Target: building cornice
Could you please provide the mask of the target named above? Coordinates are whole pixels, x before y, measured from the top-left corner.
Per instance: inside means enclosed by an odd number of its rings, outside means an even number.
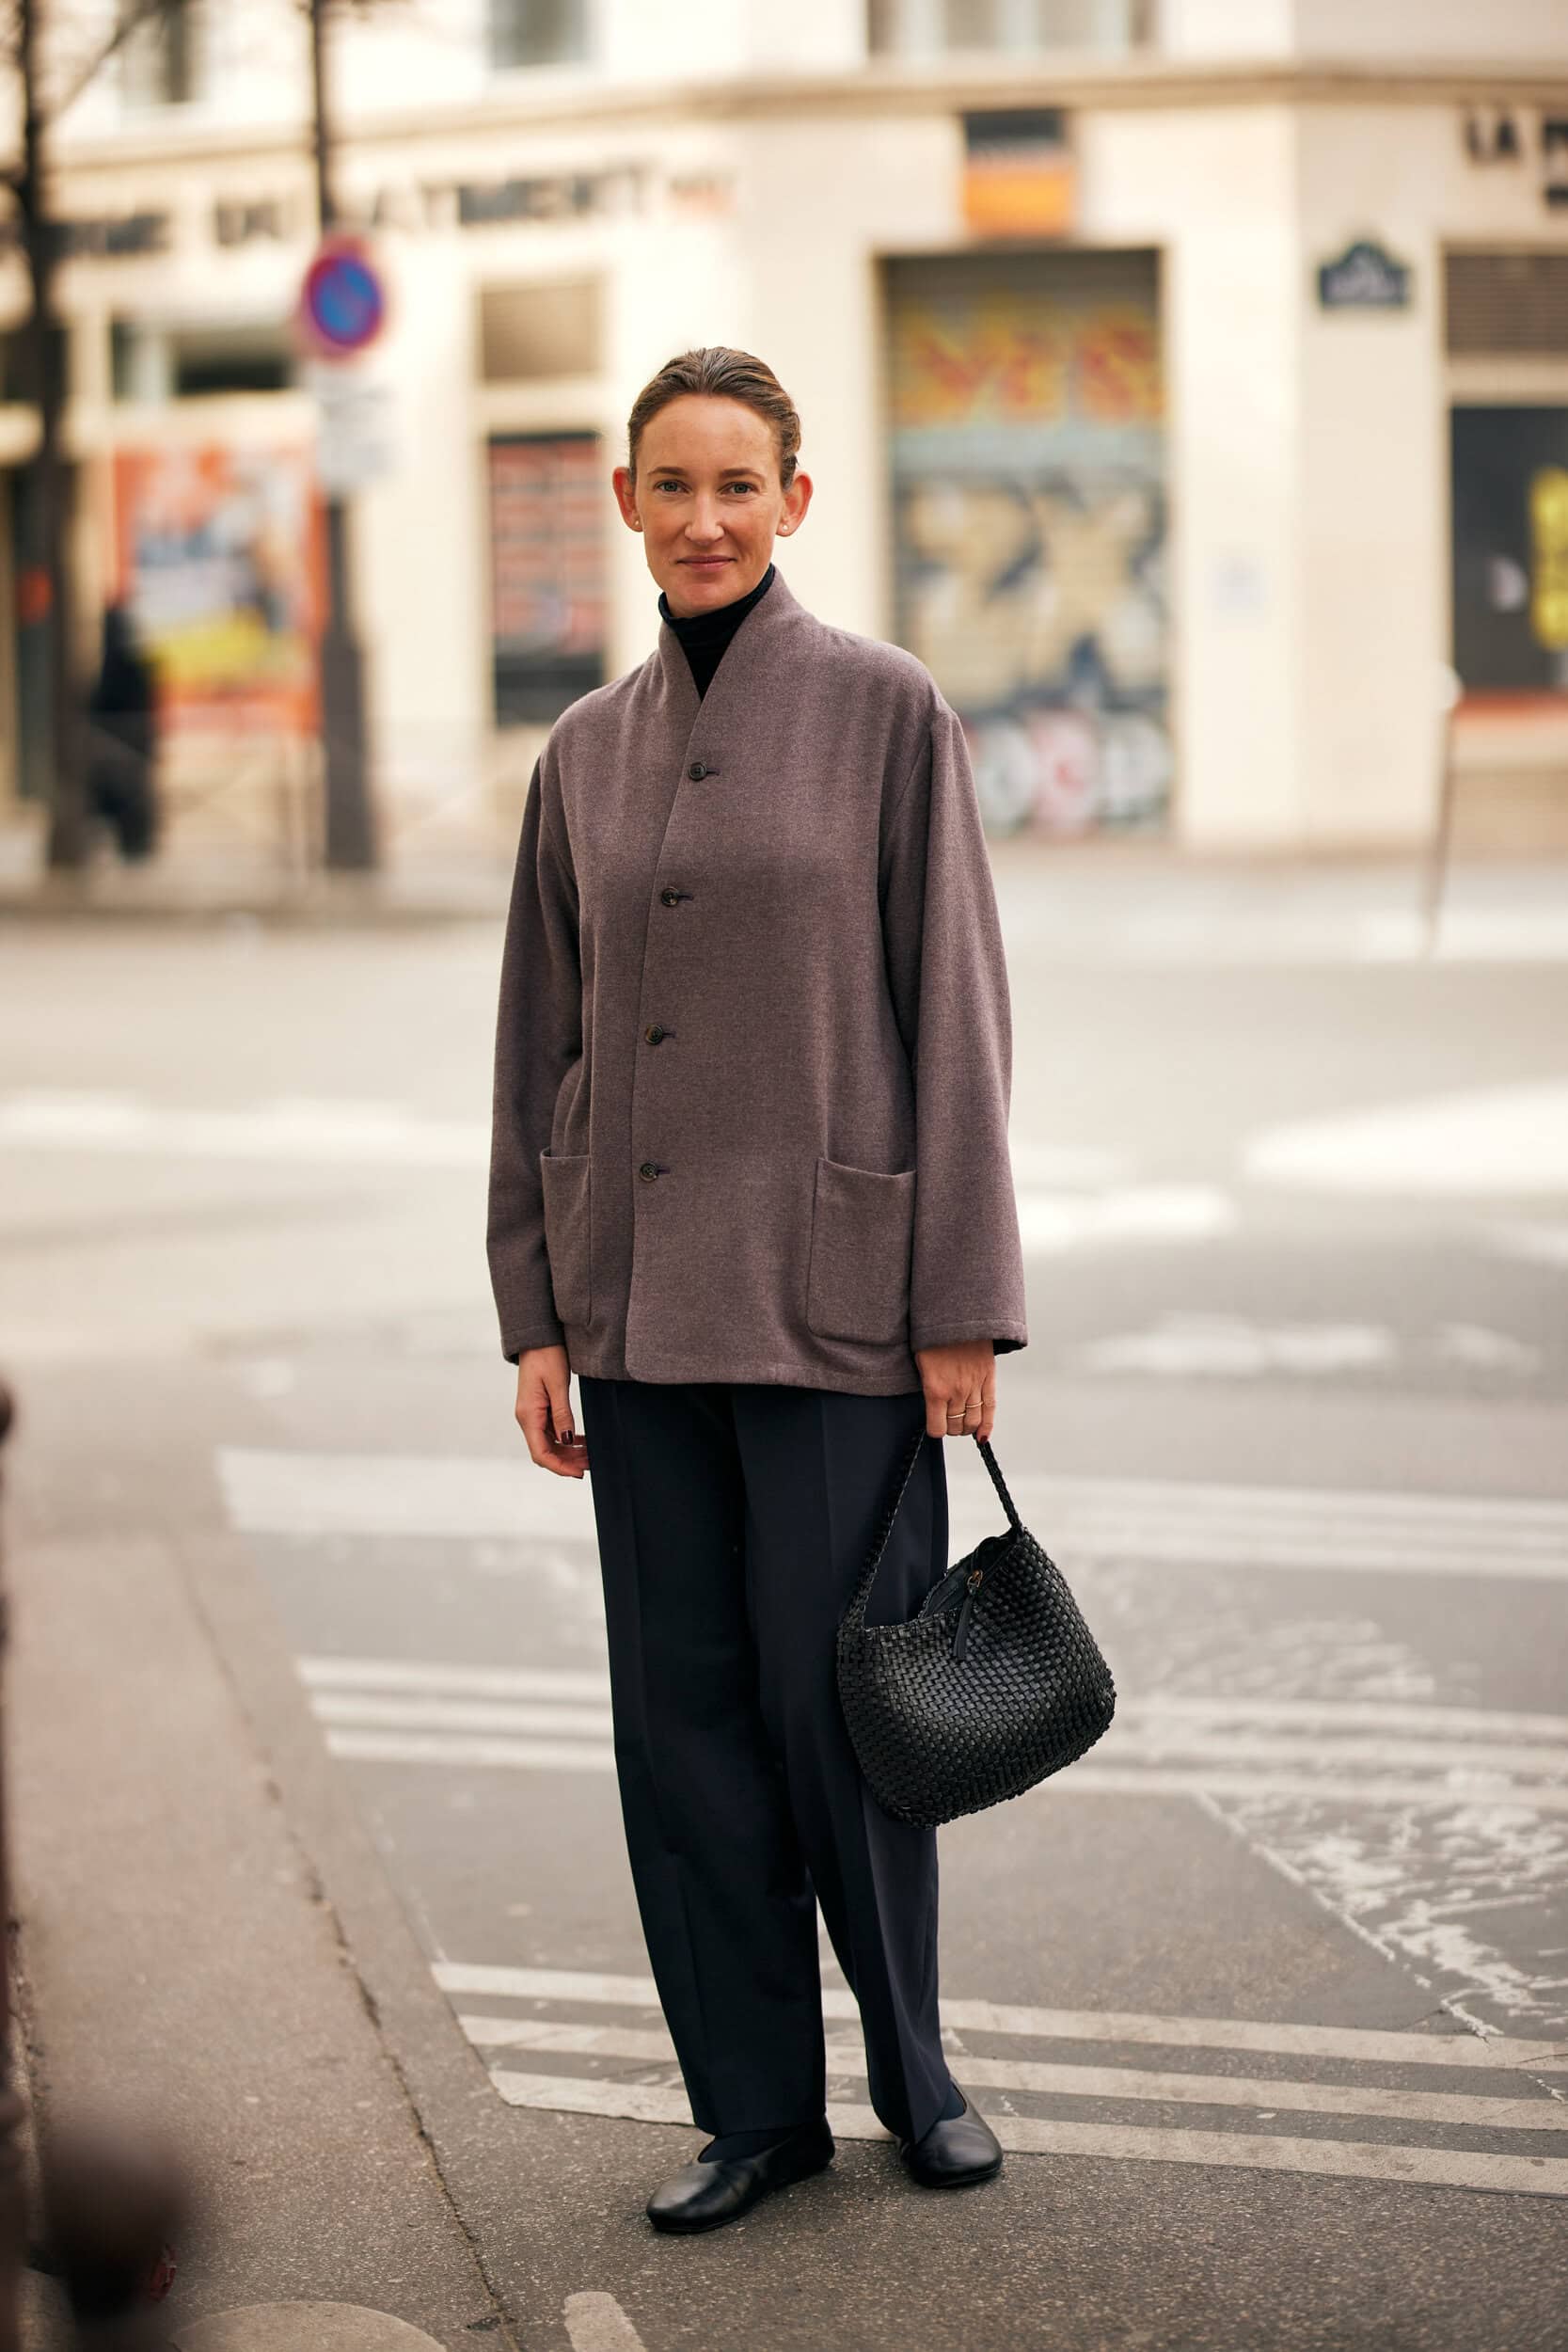
[[[1031,71],[983,60],[922,65],[884,59],[853,72],[626,84],[581,76],[531,80],[526,87],[497,84],[481,99],[340,118],[340,142],[347,153],[508,133],[610,132],[675,123],[721,127],[778,118],[928,117],[973,109],[1053,106],[1111,112],[1223,106],[1521,105],[1568,108],[1568,68],[1560,59],[1531,64],[1265,62],[1212,63],[1150,57],[1120,60],[1058,58]],[[213,118],[183,123],[173,112],[151,122],[74,135],[64,126],[55,138],[56,167],[69,173],[303,156],[304,123],[247,126]]]

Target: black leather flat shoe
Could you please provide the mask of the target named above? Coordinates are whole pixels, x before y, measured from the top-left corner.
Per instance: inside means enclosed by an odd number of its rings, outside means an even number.
[[[996,2176],[1003,2165],[1003,2150],[993,2132],[961,2091],[961,2087],[956,2085],[964,2100],[963,2111],[957,2117],[938,2120],[918,2141],[901,2140],[898,2149],[907,2169],[920,2185],[929,2187],[956,2187],[976,2184]]]
[[[689,2162],[656,2190],[645,2207],[649,2220],[661,2231],[690,2233],[719,2226],[739,2217],[766,2194],[824,2169],[835,2154],[835,2144],[825,2120],[807,2124],[773,2145],[748,2157]]]

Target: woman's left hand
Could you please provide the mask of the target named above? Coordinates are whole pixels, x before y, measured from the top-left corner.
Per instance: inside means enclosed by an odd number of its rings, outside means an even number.
[[[992,1431],[995,1404],[995,1359],[993,1343],[988,1340],[915,1350],[915,1359],[921,1374],[927,1406],[927,1433],[933,1437],[966,1437],[989,1439]]]

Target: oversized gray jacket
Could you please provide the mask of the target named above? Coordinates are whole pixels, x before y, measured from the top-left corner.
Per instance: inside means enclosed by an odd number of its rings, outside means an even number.
[[[1000,1354],[1026,1344],[1022,1251],[1007,1143],[1012,1028],[1001,930],[974,785],[959,723],[925,667],[909,653],[819,622],[778,575],[731,641],[703,700],[669,625],[641,666],[573,704],[556,723],[528,787],[503,954],[496,1059],[487,1248],[504,1355],[563,1341],[576,1373],[641,1380],[775,1382],[875,1394],[920,1390],[913,1349],[988,1337]]]

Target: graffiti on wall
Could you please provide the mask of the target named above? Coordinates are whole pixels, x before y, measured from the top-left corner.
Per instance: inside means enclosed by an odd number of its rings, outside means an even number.
[[[940,263],[929,290],[921,290],[918,263],[902,265],[894,288],[891,368],[893,488],[899,638],[927,664],[966,724],[988,828],[1067,833],[1158,825],[1169,802],[1171,764],[1167,728],[1163,392],[1154,290],[1110,293],[1072,266],[1087,257],[1073,255],[1020,267],[991,283],[976,262],[962,278]]]

